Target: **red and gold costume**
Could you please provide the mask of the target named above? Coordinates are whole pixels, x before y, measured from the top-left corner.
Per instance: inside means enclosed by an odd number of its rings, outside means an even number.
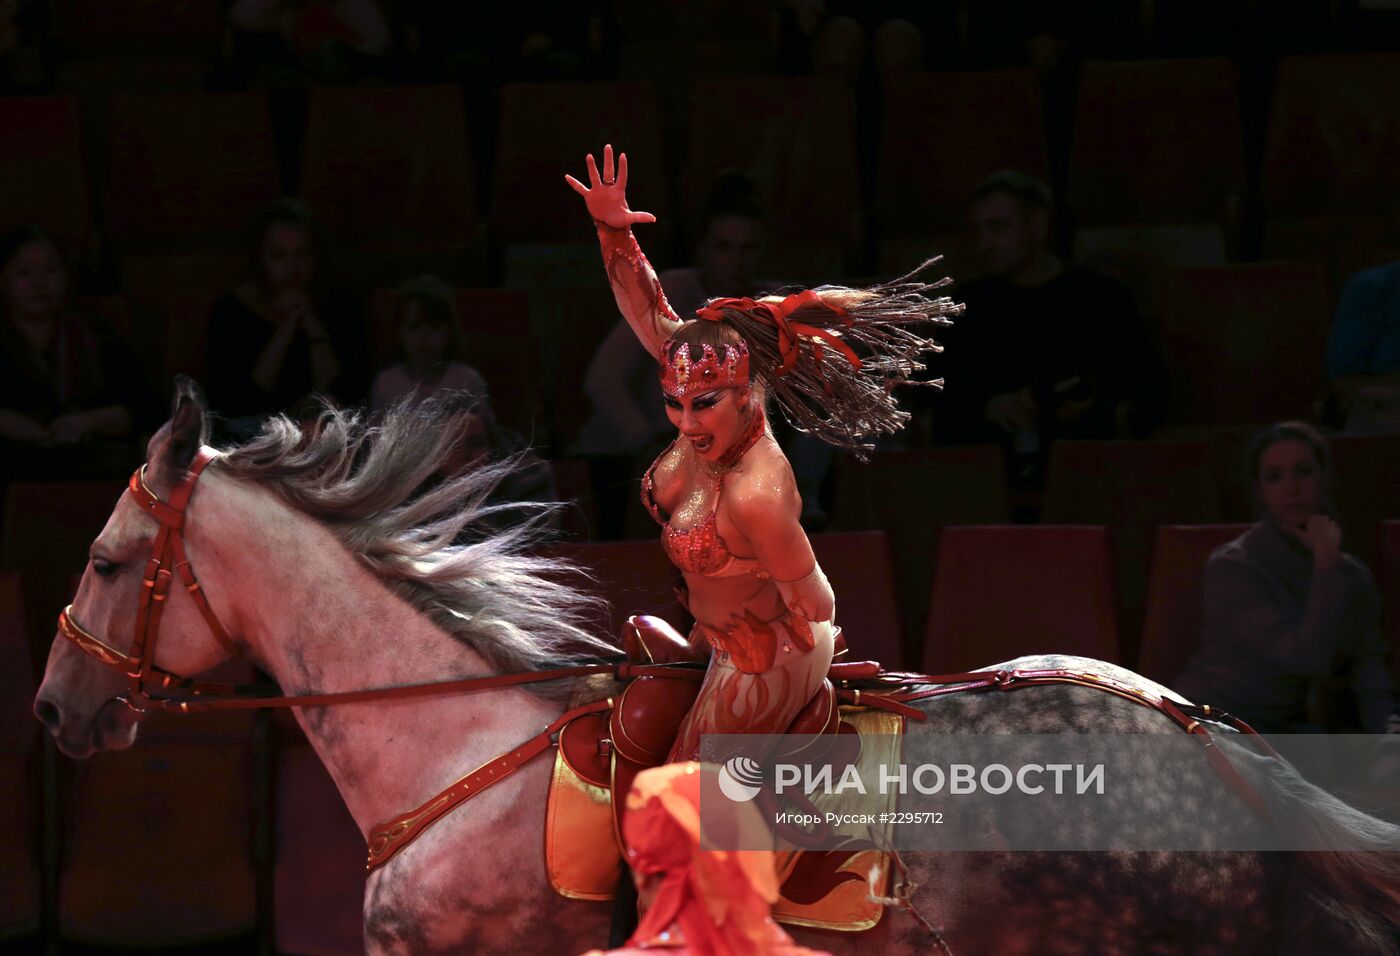
[[[696,399],[731,388],[742,420],[737,435],[727,423],[720,454],[679,438],[648,469],[642,483],[643,502],[662,528],[665,552],[686,577],[695,616],[691,645],[708,644],[712,651],[705,680],[670,755],[671,761],[697,758],[702,733],[782,734],[820,687],[834,654],[835,599],[798,522],[801,503],[788,465],[776,449],[755,447],[770,436],[762,410],[765,399],[772,401],[794,427],[856,452],[870,449],[869,437],[897,430],[908,417],[891,395],[895,386],[913,380],[922,353],[939,349],[924,333],[960,309],[949,300],[925,297],[931,286],[906,278],[863,290],[827,286],[782,297],[711,299],[688,324],[674,313],[655,274],[631,232],[631,224],[655,221],[652,215],[627,208],[625,153],[614,168],[612,147],[607,146],[601,173],[592,155],[586,158],[591,189],[569,175],[566,180],[584,199],[596,225],[606,271],[620,311],[645,349],[658,358],[663,390],[673,404],[694,413]],[[746,537],[756,556],[736,555],[720,533],[723,525]]]

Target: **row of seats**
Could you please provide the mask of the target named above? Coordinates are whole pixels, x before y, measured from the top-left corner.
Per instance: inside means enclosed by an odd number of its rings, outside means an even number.
[[[1047,523],[1097,525],[1108,528],[1117,599],[1124,612],[1123,635],[1131,661],[1148,593],[1147,572],[1158,526],[1247,522],[1254,516],[1253,493],[1240,464],[1251,429],[1233,428],[1195,439],[1145,442],[1057,442],[1052,449],[1041,517]],[[912,663],[929,606],[935,546],[940,529],[965,525],[1007,524],[1013,514],[1002,452],[996,445],[877,453],[868,464],[840,458],[834,474],[833,531],[883,530],[891,540],[898,612],[892,633],[900,632]],[[0,569],[23,572],[33,612],[35,660],[39,660],[52,634],[52,617],[69,593],[71,575],[84,566],[88,546],[102,528],[124,488],[119,482],[14,483],[7,489],[0,531]],[[1400,436],[1337,436],[1331,439],[1334,467],[1332,499],[1345,532],[1343,548],[1375,567],[1382,553],[1376,530],[1383,520],[1400,519]],[[569,504],[562,516],[567,540],[584,543],[597,524],[588,467],[583,461],[565,459],[553,464],[558,495]],[[627,525],[631,537],[653,539],[656,527],[630,495]]]
[[[0,875],[8,891],[0,899],[0,938],[34,933],[41,910],[40,809],[47,799],[59,805],[56,929],[63,938],[124,947],[183,944],[250,933],[256,927],[258,879],[272,879],[272,936],[279,953],[331,954],[359,952],[364,842],[315,754],[287,719],[265,724],[241,714],[151,718],[136,748],[74,764],[58,761],[55,786],[41,787],[42,768],[56,759],[26,709],[34,693],[33,674],[26,665],[0,670],[0,766],[12,782],[0,797],[0,815],[10,836],[0,848]],[[1101,526],[1000,526],[945,528],[937,540],[933,596],[921,655],[909,662],[929,673],[954,673],[1036,653],[1058,651],[1123,662],[1107,531]],[[1210,551],[1242,532],[1243,524],[1160,527],[1151,564],[1147,627],[1137,669],[1150,678],[1169,682],[1190,656],[1201,628],[1201,573]],[[833,583],[851,656],[900,663],[892,549],[880,531],[815,535],[814,548]],[[595,572],[599,594],[611,602],[610,619],[596,622],[613,633],[625,614],[648,611],[687,626],[672,593],[673,575],[651,541],[558,547],[553,552]],[[0,653],[25,665],[24,608],[18,574],[0,574]],[[1391,646],[1400,651],[1400,520],[1384,523],[1383,586]],[[260,806],[272,814],[270,837],[254,837]]]
[[[1171,385],[1165,420],[1173,425],[1200,426],[1310,417],[1324,386],[1323,356],[1331,319],[1324,266],[1305,261],[1172,269],[1157,280],[1164,308],[1155,328]],[[617,319],[616,305],[607,289],[577,285],[600,285],[605,279],[594,247],[580,244],[563,263],[537,260],[520,268],[542,279],[527,289],[459,288],[456,302],[469,352],[464,358],[483,372],[498,400],[502,420],[562,454],[591,411],[581,385],[596,348]],[[234,256],[129,256],[122,267],[124,294],[81,299],[76,306],[125,332],[151,382],[164,389],[180,371],[204,381],[207,319],[212,302],[238,280],[243,260]],[[376,362],[385,362],[397,349],[392,324],[394,293],[382,289],[370,295],[367,349]],[[913,256],[925,257],[936,247],[922,246]],[[567,288],[549,287],[549,280],[569,283]]]
[[[277,147],[264,93],[136,95],[63,96],[6,100],[0,118],[10,132],[0,162],[1,202],[15,215],[43,220],[67,237],[84,238],[95,221],[121,246],[228,239],[252,205],[282,190],[300,191],[335,234],[376,248],[471,239],[478,220],[467,118],[456,87],[316,89],[310,93],[298,183],[279,183]],[[856,110],[852,92],[831,78],[714,75],[696,80],[680,156],[663,128],[656,86],[649,80],[564,84],[511,84],[501,90],[498,152],[490,187],[491,225],[501,244],[574,240],[587,232],[573,195],[558,185],[561,174],[606,140],[626,147],[632,156],[633,204],[668,219],[673,210],[692,217],[716,171],[735,166],[753,169],[764,188],[774,223],[783,234],[857,237],[863,211],[856,167]],[[1246,161],[1237,66],[1224,58],[1086,64],[1082,72],[1070,162],[1068,201],[1082,225],[1105,226],[1222,223],[1256,180]],[[918,237],[961,230],[971,187],[995,168],[1018,167],[1048,178],[1049,166],[1039,80],[1031,69],[925,75],[891,91],[883,110],[874,212],[883,233]],[[1258,179],[1270,217],[1285,221],[1354,216],[1400,207],[1400,183],[1389,160],[1400,136],[1400,57],[1391,53],[1284,57],[1278,67],[1268,138]],[[679,158],[678,201],[668,186],[669,162]],[[99,213],[90,202],[90,183],[103,199]]]

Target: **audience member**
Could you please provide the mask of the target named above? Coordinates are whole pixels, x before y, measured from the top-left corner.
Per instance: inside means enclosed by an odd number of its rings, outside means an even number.
[[[569,454],[589,458],[599,514],[599,537],[609,539],[622,536],[625,509],[634,497],[638,468],[634,468],[634,458],[659,451],[675,432],[666,414],[656,370],[656,357],[647,355],[626,322],[619,319],[599,348],[586,373],[584,388],[595,409],[581,431]],[[718,178],[703,204],[693,267],[665,270],[658,278],[670,304],[680,315],[690,315],[715,296],[752,296],[780,285],[759,279],[766,239],[766,227],[752,181],[747,176],[732,174]]]
[[[233,31],[232,67],[237,81],[270,85],[311,81],[350,82],[376,72],[392,41],[391,29],[377,0],[234,0],[227,13]]]
[[[440,0],[398,0],[395,12],[404,24],[405,44],[416,60],[419,73],[464,81],[486,74],[498,81],[561,81],[597,75],[605,45],[606,5],[599,0],[537,2],[526,5],[443,4]]]
[[[558,498],[552,467],[531,450],[524,438],[497,423],[490,399],[463,391],[452,393],[443,391],[435,399],[434,413],[458,416],[460,431],[454,450],[430,482],[435,484],[485,466],[513,461],[514,465],[483,502],[487,510],[481,521],[463,531],[460,544],[478,540],[500,530],[521,524],[541,512],[535,504],[557,502]],[[557,531],[561,518],[556,511],[544,524]]]
[[[1381,734],[1394,705],[1395,688],[1385,663],[1387,647],[1380,630],[1380,596],[1367,566],[1340,549],[1342,533],[1329,514],[1330,452],[1325,439],[1309,424],[1287,421],[1259,431],[1249,446],[1246,465],[1263,518],[1239,538],[1216,550],[1205,567],[1202,647],[1171,686],[1194,702],[1218,706],[1262,731],[1285,732],[1324,725],[1329,730],[1357,727]],[[1312,695],[1322,706],[1309,713],[1310,691],[1319,691],[1340,678],[1348,689],[1339,700]]]
[[[814,73],[838,75],[853,87],[858,84],[870,53],[881,82],[923,71],[928,49],[951,51],[957,44],[956,4],[947,1],[921,2],[914,0],[884,0],[879,3],[844,0],[783,0],[786,46],[803,45]]]
[[[27,225],[14,228],[0,238],[0,288],[3,292],[3,316],[0,320],[0,451],[4,477],[41,479],[89,476],[125,476],[141,459],[132,440],[137,425],[148,420],[151,404],[134,359],[116,337],[68,308],[68,271],[56,243],[38,227]]]
[[[1154,424],[1164,398],[1164,376],[1128,287],[1113,278],[1064,262],[1050,250],[1052,200],[1048,187],[1026,174],[1008,171],[993,175],[975,190],[971,213],[987,274],[958,285],[957,297],[966,304],[966,312],[946,335],[947,357],[935,363],[946,380],[946,394],[935,398],[935,438],[941,443],[1001,442],[1009,447],[1013,484],[1023,489],[1038,486],[1048,444],[1057,438],[1100,439],[1145,435]]]
[[[1342,293],[1328,341],[1327,361],[1332,419],[1350,433],[1400,432],[1400,260],[1359,272],[1348,281]]]
[[[378,372],[371,389],[370,408],[375,410],[411,396],[420,401],[441,390],[464,391],[481,398],[487,397],[487,383],[475,368],[460,361],[466,356],[466,345],[456,308],[453,290],[436,277],[423,275],[402,284],[397,291],[394,314],[394,324],[400,353],[398,362]]]
[[[234,441],[252,436],[266,416],[283,410],[298,415],[312,393],[324,393],[344,403],[361,399],[363,325],[358,301],[348,295],[321,290],[316,280],[316,253],[313,224],[303,206],[295,200],[282,200],[269,205],[257,221],[252,237],[251,279],[213,303],[208,336],[208,393],[213,409],[225,419],[221,427]]]

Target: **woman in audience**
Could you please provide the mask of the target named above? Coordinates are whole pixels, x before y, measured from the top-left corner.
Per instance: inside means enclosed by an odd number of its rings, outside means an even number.
[[[1394,685],[1385,664],[1386,646],[1379,627],[1380,598],[1367,566],[1341,550],[1341,531],[1329,513],[1330,453],[1324,438],[1306,422],[1285,422],[1266,427],[1252,439],[1247,455],[1248,472],[1263,516],[1246,534],[1215,551],[1205,569],[1205,621],[1202,646],[1172,687],[1191,700],[1220,707],[1263,731],[1287,732],[1319,721],[1381,733],[1394,704]],[[1309,691],[1321,688],[1341,678],[1349,689],[1340,715],[1309,713]]]
[[[39,478],[128,473],[139,457],[130,441],[140,413],[150,409],[135,361],[119,341],[68,308],[68,273],[56,243],[38,227],[24,224],[0,237],[0,386],[0,446],[7,476]]]
[[[282,410],[296,416],[313,393],[325,393],[345,403],[360,397],[357,381],[363,329],[358,302],[353,297],[321,290],[316,280],[316,254],[313,224],[304,207],[292,199],[269,204],[256,223],[253,235],[250,279],[214,303],[210,317],[208,339],[209,399],[214,409],[226,418],[225,435],[235,441],[254,435],[264,418]]]
[[[440,390],[461,390],[483,398],[487,393],[486,382],[476,369],[464,363],[466,348],[451,288],[435,277],[424,275],[403,283],[399,288],[394,308],[394,323],[401,360],[377,374],[371,390],[371,409],[377,409],[410,396],[421,401]]]

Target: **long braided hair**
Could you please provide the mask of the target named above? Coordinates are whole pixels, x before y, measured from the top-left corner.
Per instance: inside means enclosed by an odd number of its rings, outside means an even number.
[[[669,362],[680,347],[689,348],[692,360],[701,361],[704,345],[716,347],[742,339],[750,352],[750,376],[775,403],[792,427],[862,456],[873,448],[874,436],[896,432],[910,417],[899,405],[892,391],[901,385],[942,387],[942,379],[919,381],[913,376],[924,369],[923,353],[943,351],[930,336],[935,327],[952,325],[950,317],[963,311],[963,306],[933,292],[952,283],[948,277],[929,284],[915,278],[939,259],[934,257],[902,277],[864,289],[827,285],[786,295],[773,294],[758,298],[714,298],[671,337],[662,360]]]

